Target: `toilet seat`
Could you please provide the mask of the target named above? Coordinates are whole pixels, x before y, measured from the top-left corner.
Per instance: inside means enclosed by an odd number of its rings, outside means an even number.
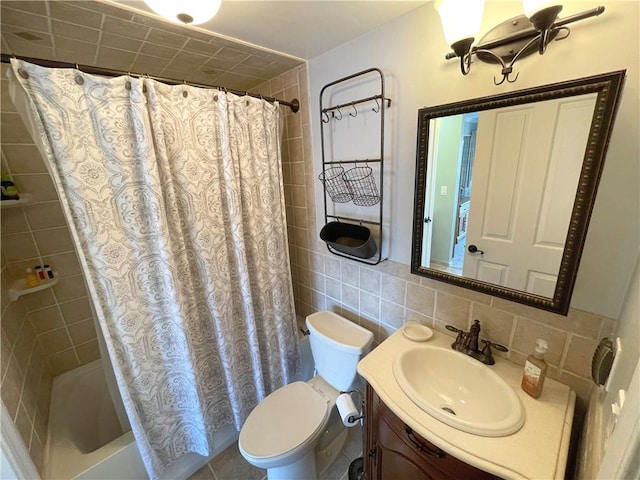
[[[251,412],[240,432],[239,447],[246,459],[263,468],[273,468],[291,463],[306,454],[307,447],[318,439],[328,420],[328,407],[329,399],[323,397],[305,382],[293,382],[271,393]]]

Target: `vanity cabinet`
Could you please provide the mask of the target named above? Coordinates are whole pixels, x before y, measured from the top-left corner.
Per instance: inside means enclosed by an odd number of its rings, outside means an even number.
[[[365,454],[365,480],[393,480],[397,479],[410,480],[487,480],[500,478],[476,468],[447,453],[417,434],[388,408],[381,400],[371,386],[367,383],[366,396],[365,442],[364,450]]]

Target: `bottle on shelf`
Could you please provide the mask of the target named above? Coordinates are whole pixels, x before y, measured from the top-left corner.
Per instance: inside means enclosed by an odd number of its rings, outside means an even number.
[[[47,279],[52,279],[54,278],[54,274],[50,266],[51,265],[45,264],[43,268],[44,270],[45,275]]]
[[[37,287],[40,283],[40,281],[38,277],[33,271],[31,268],[27,268],[26,271],[26,277],[25,275],[26,284],[28,288]]]
[[[5,172],[0,175],[0,180],[1,200],[19,200],[19,196],[17,188],[13,182]]]
[[[38,265],[34,267],[34,270],[36,274],[41,281],[46,279],[46,275],[44,270],[43,269],[40,265]]]

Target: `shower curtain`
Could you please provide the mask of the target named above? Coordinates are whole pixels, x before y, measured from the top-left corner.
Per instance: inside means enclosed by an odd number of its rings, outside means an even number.
[[[288,252],[279,145],[279,107],[259,99],[184,85],[170,86],[145,78],[104,78],[69,69],[44,68],[13,59],[13,90],[18,101],[51,173],[73,235],[134,435],[151,478],[158,478],[169,464],[188,452],[209,456],[214,430],[232,423],[238,430],[254,406],[270,392],[288,382],[298,367],[299,359]]]

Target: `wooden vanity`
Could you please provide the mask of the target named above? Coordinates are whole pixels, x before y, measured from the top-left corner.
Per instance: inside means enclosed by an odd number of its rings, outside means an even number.
[[[527,479],[564,479],[576,395],[569,387],[547,378],[542,396],[537,401],[520,390],[521,368],[501,358],[491,368],[508,382],[518,396],[524,409],[526,418],[523,427],[515,433],[501,437],[486,437],[464,432],[445,424],[424,412],[404,393],[394,378],[392,365],[398,354],[421,343],[407,340],[400,329],[365,357],[358,365],[358,371],[367,381],[365,413],[365,443],[363,451],[366,480],[442,480]],[[454,340],[443,333],[435,333],[434,337],[423,345],[447,346]]]
[[[366,398],[367,407],[365,425],[365,472],[367,480],[401,479],[412,480],[424,479],[429,480],[492,480],[501,478],[481,470],[462,461],[446,452],[414,432],[412,428],[395,415],[382,401],[370,385],[367,385]]]

